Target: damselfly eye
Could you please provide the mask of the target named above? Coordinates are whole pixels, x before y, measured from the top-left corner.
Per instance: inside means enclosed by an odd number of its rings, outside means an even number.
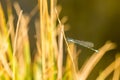
[[[97,52],[99,51],[93,48],[94,46],[95,45],[91,42],[86,41],[82,41],[70,38],[67,38],[67,41],[70,42],[80,45],[89,49],[93,51]]]

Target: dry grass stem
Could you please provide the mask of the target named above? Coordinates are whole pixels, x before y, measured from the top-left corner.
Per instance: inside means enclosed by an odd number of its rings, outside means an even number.
[[[101,72],[97,79],[98,80],[103,80],[108,76],[109,76],[110,73],[116,69],[118,69],[120,66],[120,65],[119,61],[120,63],[120,57],[118,58],[107,67],[106,69],[102,71],[102,74]],[[113,80],[115,79],[115,77],[114,75]],[[117,64],[115,63],[119,63],[119,64]],[[117,77],[118,75],[119,74],[116,75]],[[117,79],[116,78],[116,80],[117,80]]]
[[[106,52],[110,50],[115,48],[116,46],[114,43],[108,42],[101,48],[100,48],[98,53],[95,53],[93,54],[85,65],[85,66],[82,67],[78,76],[79,78],[79,80],[86,80],[86,79],[92,70],[98,62]]]

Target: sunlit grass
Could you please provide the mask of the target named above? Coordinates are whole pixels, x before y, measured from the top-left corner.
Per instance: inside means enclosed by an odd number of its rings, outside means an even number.
[[[17,21],[16,25],[14,27],[14,14],[13,14],[10,2],[8,1],[7,5],[8,11],[7,13],[8,17],[8,21],[6,21],[5,15],[2,7],[0,3],[0,80],[86,80],[91,73],[92,71],[103,56],[108,51],[116,48],[115,44],[111,42],[107,42],[100,48],[98,53],[93,53],[93,54],[83,65],[81,69],[78,68],[78,56],[80,52],[76,48],[74,44],[68,44],[64,30],[65,27],[64,22],[65,18],[61,19],[59,19],[59,15],[61,10],[61,6],[57,6],[57,1],[55,0],[50,0],[50,6],[48,6],[48,1],[46,0],[38,0],[38,4],[31,12],[31,13],[26,15],[22,9],[20,7],[18,3],[14,3],[14,8],[16,12],[18,20]],[[116,58],[115,61],[110,64],[106,69],[101,72],[97,78],[97,80],[103,80],[107,77],[114,71],[113,78],[113,80],[119,80],[120,74],[120,58],[119,53],[118,53],[115,58]],[[34,16],[37,11],[39,12],[39,19],[36,19],[35,23],[36,35],[35,34],[37,48],[35,52],[34,58],[31,57],[30,46],[31,42],[30,44],[28,33],[30,20]],[[65,61],[63,61],[63,56],[65,55],[63,49],[63,42],[65,39],[65,43],[67,51],[67,56]],[[65,66],[63,66],[63,62],[66,62]],[[48,7],[50,8],[50,12],[48,11]]]

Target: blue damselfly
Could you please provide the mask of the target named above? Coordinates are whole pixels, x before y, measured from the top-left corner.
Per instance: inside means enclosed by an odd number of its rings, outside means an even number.
[[[95,45],[91,42],[86,41],[82,41],[70,38],[67,38],[67,41],[70,42],[80,45],[89,49],[93,51],[97,52],[99,51],[93,48],[94,46]]]

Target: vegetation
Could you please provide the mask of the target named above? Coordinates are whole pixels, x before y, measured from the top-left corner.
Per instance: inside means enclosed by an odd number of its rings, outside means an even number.
[[[66,37],[64,33],[64,28],[65,18],[61,19],[60,21],[59,16],[59,15],[61,8],[61,7],[56,5],[57,1],[55,0],[50,0],[50,5],[49,7],[48,4],[48,0],[38,0],[38,4],[31,12],[31,13],[26,15],[20,7],[18,3],[14,3],[14,8],[17,14],[18,18],[16,25],[14,27],[14,16],[12,7],[10,1],[8,0],[7,7],[7,11],[8,21],[7,21],[1,3],[0,6],[0,80],[86,80],[91,73],[91,72],[106,52],[110,50],[115,49],[116,45],[113,43],[108,41],[105,45],[100,48],[98,53],[93,53],[93,54],[84,64],[80,70],[78,67],[78,59],[79,51],[77,51],[75,45],[73,44],[68,44]],[[114,72],[113,75],[113,80],[119,80],[120,74],[120,57],[119,53],[118,53],[114,62],[111,63],[106,69],[101,72],[97,78],[97,80],[103,80],[107,77],[108,77],[110,73]],[[35,52],[34,58],[31,57],[30,46],[31,42],[30,44],[28,33],[29,28],[28,25],[31,19],[36,12],[37,11],[39,11],[39,14],[40,18],[35,20],[36,36],[35,34],[36,40],[36,44],[37,48]],[[64,54],[63,47],[63,43],[64,39],[67,47],[67,56],[65,62],[64,60],[65,64],[63,67],[63,60]],[[48,8],[49,8],[50,7],[50,12]]]

